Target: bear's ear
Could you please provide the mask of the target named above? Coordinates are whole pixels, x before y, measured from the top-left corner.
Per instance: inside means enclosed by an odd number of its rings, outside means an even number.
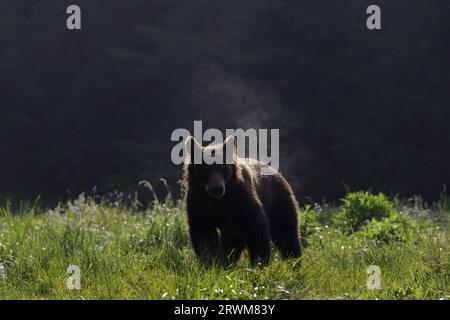
[[[226,155],[226,163],[231,164],[229,163],[234,163],[234,161],[237,156],[236,140],[234,136],[228,136],[224,143],[224,148]]]
[[[186,139],[185,144],[186,155],[187,155],[191,158],[193,157],[191,156],[198,154],[201,156],[202,152],[202,146],[198,143],[194,137],[190,136]]]

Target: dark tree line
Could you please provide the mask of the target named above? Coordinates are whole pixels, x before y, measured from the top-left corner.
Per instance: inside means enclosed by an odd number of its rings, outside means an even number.
[[[382,9],[382,31],[368,31],[365,24],[368,1],[228,0],[203,0],[53,1],[1,0],[0,6],[0,197],[33,198],[38,194],[53,199],[65,196],[68,190],[75,194],[97,186],[104,192],[116,189],[127,191],[136,189],[138,181],[145,179],[153,181],[165,176],[174,187],[181,170],[170,163],[171,133],[176,128],[192,128],[194,120],[203,120],[204,127],[225,128],[280,128],[281,169],[292,180],[301,201],[305,197],[334,199],[343,194],[344,188],[381,190],[391,194],[437,196],[444,185],[450,183],[450,60],[450,9],[445,0],[377,1]],[[78,4],[82,10],[82,31],[66,30],[66,9],[69,4]]]

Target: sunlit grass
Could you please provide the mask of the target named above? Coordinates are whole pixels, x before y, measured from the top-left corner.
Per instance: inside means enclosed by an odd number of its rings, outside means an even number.
[[[254,268],[249,265],[247,255],[243,256],[236,266],[203,266],[197,262],[190,245],[182,206],[174,207],[159,204],[144,212],[136,212],[119,205],[96,204],[82,198],[75,202],[44,213],[29,208],[27,213],[13,214],[10,209],[0,209],[0,298],[5,299],[449,299],[450,269],[448,243],[448,211],[433,212],[436,221],[424,223],[420,229],[422,237],[410,242],[379,243],[345,235],[331,225],[323,223],[310,235],[301,261],[282,261],[276,253],[266,268]],[[370,290],[365,287],[368,278],[367,269],[369,265],[378,265],[381,271],[381,290]],[[69,290],[66,283],[69,276],[65,273],[69,265],[79,266],[81,273],[81,290]],[[332,214],[333,208],[323,209],[324,216]]]

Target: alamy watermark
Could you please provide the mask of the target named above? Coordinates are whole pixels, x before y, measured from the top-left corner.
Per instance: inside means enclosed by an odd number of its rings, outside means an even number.
[[[6,279],[6,270],[4,265],[3,262],[0,261],[0,280],[2,280]]]
[[[202,121],[194,121],[194,132],[192,136],[188,129],[180,128],[174,130],[171,136],[171,141],[178,142],[173,148],[171,154],[171,160],[175,165],[179,165],[183,163],[185,158],[189,153],[186,143],[188,137],[193,136],[195,140],[192,142],[197,143],[201,146],[223,144],[226,138],[234,137],[235,147],[238,156],[248,162],[251,163],[257,160],[270,165],[272,169],[268,169],[262,168],[261,175],[269,175],[273,174],[279,170],[279,129],[248,129],[244,131],[243,129],[225,129],[225,136],[219,129],[209,128],[203,132],[203,126]],[[229,153],[235,151],[231,148],[226,149],[227,154],[225,158],[219,154],[198,151],[202,148],[193,148],[197,151],[192,155],[192,163],[197,164],[207,163],[206,164],[220,163],[232,164],[233,159]]]
[[[79,266],[75,265],[71,265],[66,269],[66,274],[69,276],[66,281],[66,285],[69,290],[75,290],[73,289],[80,290],[81,288],[81,271]]]
[[[69,7],[68,5],[66,12],[69,16],[66,21],[66,26],[68,30],[81,30],[81,8],[77,5],[70,5]]]
[[[81,9],[79,5],[72,4],[67,7],[66,12],[68,16],[66,22],[66,26],[68,30],[73,31],[77,30],[81,30]],[[371,16],[367,17],[366,24],[367,29],[372,30],[381,30],[381,10],[380,6],[376,5],[371,5],[366,8],[366,13]]]
[[[368,30],[381,30],[381,8],[377,5],[371,5],[367,8],[366,13],[371,15],[367,18],[366,24]]]
[[[380,290],[381,288],[381,271],[379,266],[375,265],[370,265],[367,269],[367,273],[370,274],[368,278],[366,283],[367,289],[372,290]]]

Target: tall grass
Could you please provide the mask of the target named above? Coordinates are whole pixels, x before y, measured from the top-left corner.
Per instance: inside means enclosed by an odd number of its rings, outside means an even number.
[[[384,243],[346,234],[332,224],[331,218],[338,209],[333,207],[316,205],[313,209],[303,210],[308,214],[317,214],[313,224],[304,226],[306,247],[300,261],[283,261],[275,250],[271,261],[266,268],[251,268],[246,255],[234,266],[204,266],[198,263],[190,246],[182,204],[170,205],[163,202],[155,203],[147,211],[137,211],[118,202],[98,202],[83,197],[49,211],[41,212],[33,207],[13,214],[11,207],[0,208],[0,298],[5,299],[448,299],[450,271],[448,240],[448,208],[426,208],[401,205],[400,211],[416,216],[421,236],[409,241]],[[81,273],[81,289],[70,290],[66,284],[69,275],[65,272],[70,265],[79,266]],[[371,265],[378,265],[381,271],[381,289],[368,289],[366,285],[369,275],[366,269]]]

